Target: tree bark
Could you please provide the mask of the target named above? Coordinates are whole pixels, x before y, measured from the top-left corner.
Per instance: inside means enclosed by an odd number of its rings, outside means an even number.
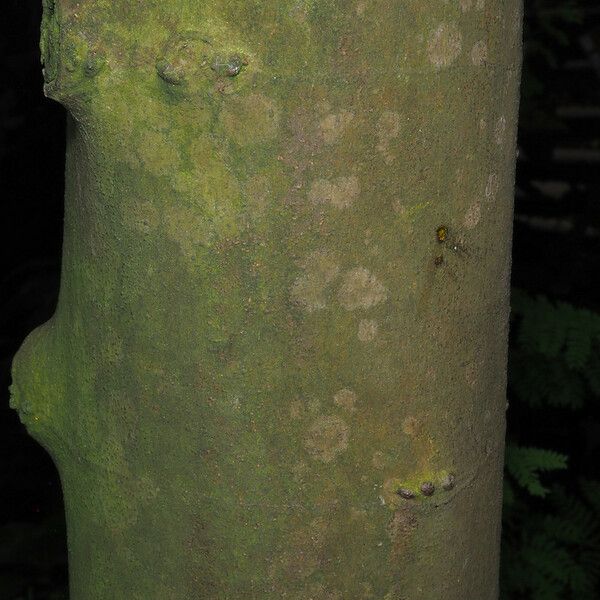
[[[162,0],[45,0],[42,39],[47,94],[69,109],[63,265],[59,303],[53,319],[29,335],[15,359],[12,401],[32,435],[50,451],[61,473],[66,506],[72,600],[144,599],[451,600],[496,599],[500,526],[510,250],[522,6],[518,0]]]

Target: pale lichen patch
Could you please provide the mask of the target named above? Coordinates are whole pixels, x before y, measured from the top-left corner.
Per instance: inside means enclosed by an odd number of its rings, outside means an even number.
[[[320,411],[321,407],[321,400],[315,397],[312,397],[308,399],[307,404],[307,408],[309,413],[314,414],[318,413]]]
[[[488,48],[486,43],[484,40],[480,40],[474,44],[471,51],[471,60],[474,65],[478,66],[482,66],[487,62],[488,56]]]
[[[406,435],[413,436],[417,435],[420,431],[420,421],[413,416],[407,416],[403,421],[402,426],[402,430]]]
[[[358,339],[362,342],[367,343],[373,341],[377,335],[378,331],[378,325],[377,321],[369,319],[364,319],[359,322],[358,333]]]
[[[430,62],[437,67],[446,67],[453,63],[461,53],[462,47],[462,35],[455,23],[441,23],[438,27],[431,35],[427,47],[427,51]]]
[[[300,461],[295,463],[291,468],[292,475],[295,481],[299,482],[303,480],[308,470],[308,466],[305,461]]]
[[[342,284],[338,293],[338,299],[341,305],[347,310],[368,309],[386,300],[387,298],[387,290],[370,271],[363,267],[359,267],[349,271],[344,275]]]
[[[392,111],[384,111],[379,119],[377,127],[378,139],[377,149],[382,155],[386,164],[391,164],[395,158],[390,149],[391,140],[397,138],[400,132],[400,127],[401,123],[399,114]]]
[[[303,411],[303,402],[299,400],[295,400],[291,402],[289,411],[291,419],[297,419],[301,418]]]
[[[336,405],[341,408],[350,412],[354,412],[356,410],[356,406],[357,396],[355,392],[349,389],[345,388],[338,391],[334,396],[333,400]]]
[[[494,137],[496,144],[501,145],[503,144],[505,135],[506,127],[506,119],[504,116],[500,116],[495,126],[494,131]]]
[[[329,114],[322,119],[320,123],[320,131],[326,144],[334,144],[343,134],[348,126],[354,118],[354,113],[347,110],[343,110],[336,114]]]
[[[460,0],[460,7],[462,11],[462,12],[466,12],[470,10],[473,4],[473,0]]]
[[[465,379],[470,388],[475,388],[478,382],[479,376],[479,365],[474,362],[469,362],[465,367]]]
[[[349,436],[349,429],[344,420],[337,416],[332,415],[328,416],[322,416],[316,419],[311,426],[304,441],[304,446],[308,453],[315,459],[325,463],[331,462],[340,454],[348,448]]]
[[[368,518],[368,514],[366,510],[364,509],[359,509],[351,506],[350,511],[350,520],[352,521],[363,520]]]
[[[380,470],[385,468],[387,462],[384,454],[382,451],[375,451],[372,456],[371,462],[374,468]]]
[[[360,186],[358,178],[354,175],[338,177],[332,180],[326,179],[319,179],[314,181],[311,186],[309,193],[309,200],[315,204],[324,204],[328,203],[339,209],[348,208],[354,201],[360,192]]]
[[[464,219],[464,226],[468,229],[472,229],[477,226],[480,220],[481,216],[481,206],[479,202],[474,202],[469,208],[465,214]]]
[[[326,251],[320,250],[310,255],[301,265],[305,272],[295,280],[291,288],[290,293],[292,300],[308,312],[326,308],[327,298],[327,290],[329,286],[336,278],[339,272],[339,267],[331,256]]]
[[[499,176],[495,173],[491,173],[488,177],[485,189],[485,196],[487,200],[491,201],[495,200],[497,193],[499,189]]]

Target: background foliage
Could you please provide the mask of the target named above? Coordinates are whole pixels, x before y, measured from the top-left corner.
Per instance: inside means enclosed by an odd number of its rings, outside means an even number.
[[[526,0],[525,49],[519,130],[519,154],[516,195],[511,334],[509,353],[509,400],[501,574],[502,600],[591,600],[600,598],[600,480],[597,464],[600,436],[600,306],[595,276],[599,271],[599,179],[594,164],[599,161],[600,73],[600,10],[591,4],[577,1]]]
[[[513,311],[509,359],[509,401],[502,557],[502,600],[583,600],[600,598],[600,484],[597,466],[600,435],[600,306],[595,278],[600,269],[599,169],[593,165],[600,160],[600,92],[600,10],[582,0],[525,0],[525,51],[520,122],[513,271]],[[53,313],[59,282],[63,195],[64,113],[59,106],[43,98],[37,43],[40,18],[40,0],[3,0],[3,17],[0,23],[0,185],[3,201],[0,240],[0,394],[0,598],[8,600],[63,600],[67,597],[66,552],[63,512],[59,478],[49,457],[26,435],[14,412],[7,409],[10,359],[26,334]]]
[[[505,599],[530,598],[534,600],[593,600],[598,598],[600,575],[600,482],[577,472],[583,468],[581,464],[574,465],[569,473],[567,455],[556,450],[519,446],[519,437],[529,443],[532,438],[510,427],[506,449],[502,562],[502,594]],[[600,393],[600,316],[562,302],[553,303],[543,296],[534,297],[513,289],[512,302],[513,317],[512,346],[509,362],[509,394],[529,422],[540,423],[536,438],[545,433],[546,413],[550,413],[549,423],[560,420],[573,423],[573,415],[584,414],[588,403],[595,403]],[[543,480],[552,481],[550,487]],[[554,477],[559,471],[563,477]]]

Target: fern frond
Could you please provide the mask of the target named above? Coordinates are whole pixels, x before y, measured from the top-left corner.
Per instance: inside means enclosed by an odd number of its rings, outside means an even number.
[[[519,400],[525,402],[533,408],[540,407],[544,405],[567,408],[574,410],[583,406],[586,395],[586,389],[584,381],[580,373],[570,370],[562,360],[545,358],[538,354],[531,355],[517,349],[511,353],[509,364],[509,386],[511,391],[515,393]]]
[[[531,354],[539,354],[547,358],[556,358],[563,354],[567,365],[572,369],[583,370],[591,356],[594,343],[600,341],[600,316],[588,311],[563,302],[554,303],[544,296],[531,297],[521,291],[514,290],[512,296],[513,315],[521,316],[517,338],[518,346]]]
[[[517,482],[522,487],[534,496],[544,497],[550,490],[543,486],[540,480],[540,474],[544,472],[567,469],[567,456],[554,451],[537,448],[533,448],[521,447],[515,444],[509,443],[506,448],[506,468],[508,472]]]

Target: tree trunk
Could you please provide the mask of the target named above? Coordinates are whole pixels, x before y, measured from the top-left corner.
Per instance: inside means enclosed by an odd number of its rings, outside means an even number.
[[[51,452],[61,474],[66,506],[72,600],[110,599],[483,600],[496,599],[500,524],[510,252],[521,16],[520,0],[162,0],[45,0],[42,45],[47,94],[69,109],[63,272],[55,317],[28,337],[14,362],[13,402],[32,435]]]

